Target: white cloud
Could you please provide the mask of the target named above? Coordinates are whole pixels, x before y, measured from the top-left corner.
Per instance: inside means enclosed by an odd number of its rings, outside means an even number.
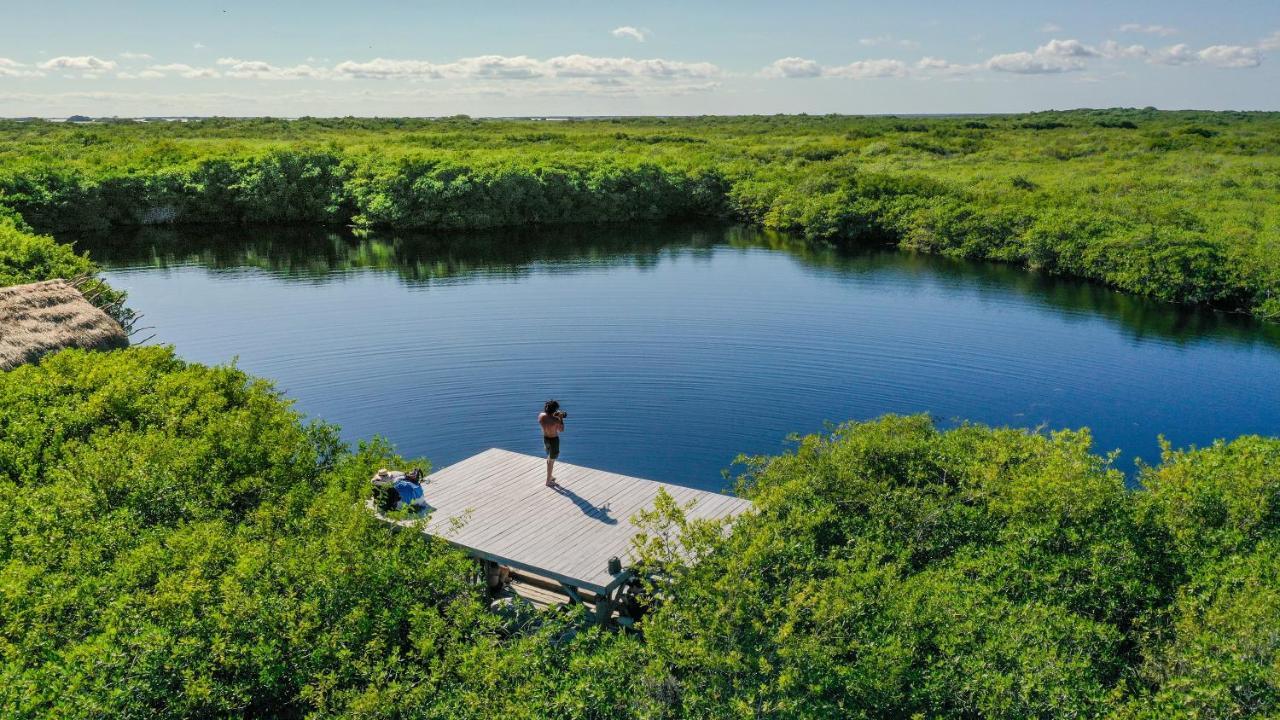
[[[548,59],[544,64],[556,77],[639,77],[665,79],[676,78],[711,78],[720,75],[719,67],[707,62],[691,63],[659,59],[603,58],[580,55],[570,55]]]
[[[1126,45],[1122,45],[1112,40],[1108,40],[1098,47],[1098,51],[1101,56],[1112,59],[1144,58],[1149,55],[1147,48],[1140,44]]]
[[[1280,50],[1280,31],[1276,31],[1259,42],[1258,47],[1263,50]]]
[[[1052,34],[1060,32],[1064,29],[1059,25],[1052,22],[1047,22],[1039,29],[1043,33]]]
[[[1074,39],[1062,40],[1054,39],[1036,49],[1035,54],[1042,57],[1079,58],[1097,57],[1100,53],[1095,49]]]
[[[211,78],[216,78],[221,75],[217,70],[210,68],[202,68],[180,63],[172,63],[161,65],[154,65],[149,68],[138,75],[142,77],[156,77],[171,73],[188,79]]]
[[[1025,51],[995,55],[984,64],[992,71],[1022,74],[1052,74],[1082,71],[1086,68],[1085,60],[1100,58],[1115,60],[1151,57],[1153,62],[1176,63],[1180,56],[1167,54],[1162,51],[1153,57],[1147,48],[1139,44],[1125,45],[1109,40],[1098,46],[1088,45],[1076,39],[1053,39],[1030,52]]]
[[[1151,57],[1149,62],[1174,66],[1198,63],[1199,58],[1197,53],[1191,50],[1187,44],[1176,44],[1156,51]]]
[[[1084,65],[1076,61],[1064,61],[1057,59],[1046,59],[1026,51],[996,55],[989,59],[986,64],[987,68],[994,71],[1021,74],[1051,74],[1082,70]]]
[[[119,53],[119,57],[126,60],[149,60],[153,57],[151,54],[126,51]]]
[[[1215,45],[1199,51],[1197,55],[1201,61],[1209,65],[1222,68],[1249,68],[1256,67],[1261,64],[1261,53],[1258,48],[1241,46]]]
[[[798,57],[787,57],[776,60],[762,71],[762,75],[769,77],[792,78],[806,78],[819,77],[824,73],[821,65],[815,61]]]
[[[545,74],[538,60],[524,56],[485,55],[461,59],[457,61],[436,66],[446,77],[499,79],[532,79]]]
[[[165,73],[155,70],[148,69],[137,72],[121,71],[116,74],[116,78],[126,80],[151,79],[157,79],[166,77]]]
[[[96,73],[115,69],[117,65],[116,61],[105,60],[92,56],[58,56],[40,64],[39,67],[44,70],[55,70],[78,71],[90,73]]]
[[[943,59],[925,56],[915,64],[916,69],[926,73],[953,76],[970,74],[984,67],[979,64],[959,64],[950,62]]]
[[[437,79],[443,77],[436,64],[425,61],[411,60],[395,60],[376,58],[365,62],[347,61],[339,63],[334,67],[334,73],[340,77],[360,79]]]
[[[762,70],[760,75],[765,77],[794,79],[801,78],[827,77],[853,79],[896,77],[904,77],[909,73],[906,64],[897,60],[881,59],[857,61],[841,66],[823,66],[812,60],[796,57],[788,57],[777,60]]]
[[[1261,63],[1261,54],[1258,48],[1243,46],[1214,46],[1197,52],[1185,44],[1177,44],[1153,51],[1140,44],[1124,45],[1111,39],[1097,46],[1088,45],[1074,39],[1054,39],[1030,52],[1019,52],[997,55],[986,61],[986,67],[994,71],[1024,74],[1053,74],[1086,70],[1086,61],[1095,58],[1113,60],[1146,59],[1149,63],[1176,66],[1202,63],[1216,66],[1234,68],[1253,67]]]
[[[913,49],[919,47],[919,43],[912,40],[897,39],[891,35],[880,35],[880,36],[860,38],[858,42],[862,45],[867,46],[895,46],[909,49]]]
[[[44,74],[38,70],[29,68],[27,65],[7,58],[0,58],[0,78],[9,77],[38,77]]]
[[[195,42],[192,47],[195,49],[200,50],[198,49],[203,49],[207,46],[201,42]]]
[[[834,77],[860,79],[894,77],[905,77],[908,73],[907,66],[903,62],[896,60],[867,60],[858,61],[842,66],[826,68],[823,75]]]
[[[515,80],[549,78],[625,79],[629,78],[668,79],[708,79],[721,75],[720,68],[710,63],[690,63],[660,59],[644,59],[597,57],[576,54],[541,60],[524,56],[488,55],[462,59],[448,63],[435,63],[418,60],[395,60],[379,58],[364,62],[348,61],[337,64],[331,72],[338,77],[362,79],[398,79],[421,80],[450,79],[492,79]]]
[[[1227,45],[1216,45],[1195,52],[1185,44],[1178,44],[1158,50],[1149,57],[1150,63],[1177,66],[1203,64],[1220,68],[1236,69],[1257,67],[1261,64],[1263,55],[1259,47]]]
[[[1137,23],[1127,23],[1118,28],[1118,32],[1133,33],[1139,33],[1157,35],[1163,37],[1171,36],[1178,33],[1178,29],[1167,26],[1155,24],[1146,25]]]
[[[618,38],[631,38],[640,42],[645,42],[649,31],[631,26],[621,26],[611,30],[611,35]]]
[[[1052,74],[1079,71],[1085,68],[1083,59],[1098,57],[1102,54],[1098,50],[1073,39],[1062,40],[1054,39],[1032,52],[1020,52],[1000,54],[989,59],[986,63],[987,68],[994,71],[1021,74]]]
[[[247,60],[231,57],[218,58],[216,62],[219,66],[226,66],[225,75],[230,78],[245,79],[280,80],[311,79],[320,79],[330,75],[329,71],[304,64],[286,67],[279,67],[263,61]]]

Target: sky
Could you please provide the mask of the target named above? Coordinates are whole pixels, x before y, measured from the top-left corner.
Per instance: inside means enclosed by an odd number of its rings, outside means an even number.
[[[229,115],[236,116],[419,116],[670,115],[780,113],[981,113],[1114,106],[1280,111],[1280,0],[1056,2],[985,0],[937,3],[908,0],[857,2],[548,1],[412,2],[405,0],[161,1],[0,0],[0,117]]]

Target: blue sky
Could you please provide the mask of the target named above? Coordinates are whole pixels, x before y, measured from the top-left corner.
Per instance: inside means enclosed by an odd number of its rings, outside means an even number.
[[[362,2],[97,2],[4,0],[0,18],[0,116],[192,114],[196,115],[484,115],[995,112],[1109,106],[1280,110],[1280,2],[1016,2],[973,0],[967,3],[878,2],[508,2],[458,3],[369,0]]]

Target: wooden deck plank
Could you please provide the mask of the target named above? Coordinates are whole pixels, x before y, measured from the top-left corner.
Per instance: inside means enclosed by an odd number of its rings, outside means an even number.
[[[467,477],[456,477],[444,493],[437,494],[430,492],[430,483],[424,490],[429,505],[449,508],[456,507],[466,508],[476,512],[486,511],[489,506],[495,503],[508,503],[513,501],[512,493],[518,492],[524,485],[523,481],[529,474],[529,468],[517,458],[504,457],[499,459],[495,470],[486,476],[479,482],[471,482]]]
[[[735,498],[724,496],[705,497],[699,498],[699,503],[690,511],[689,516],[700,518],[712,518],[721,517],[732,512],[737,503]]]
[[[692,496],[684,491],[689,489],[672,486],[664,486],[683,507],[681,500],[698,499],[699,503],[687,514],[691,519],[706,518],[717,518],[737,514],[751,505],[736,498],[727,498],[702,491],[694,490]],[[631,540],[640,530],[629,522],[621,535],[614,534],[609,540],[617,549],[616,553],[626,565],[634,561],[631,552]],[[579,574],[589,573],[597,568],[598,559],[593,558],[584,563],[565,568],[567,572]],[[635,506],[635,510],[652,507],[657,494],[657,488],[652,488],[645,499]],[[721,498],[732,501],[731,505],[723,502]],[[720,506],[724,506],[723,511],[719,510]],[[604,538],[597,540],[603,542]]]
[[[570,599],[566,594],[549,590],[517,581],[513,581],[510,586],[509,592],[531,602],[537,609],[542,610],[557,605],[566,605],[570,603]]]
[[[445,503],[460,494],[474,494],[479,486],[490,487],[500,485],[502,477],[507,473],[523,468],[518,459],[498,453],[488,452],[448,468],[449,474],[437,479],[435,474],[428,477],[427,489],[432,489],[432,496]]]
[[[600,516],[589,516],[584,513],[576,522],[561,523],[548,539],[551,544],[576,552],[584,540],[614,535],[614,529],[621,529],[630,537],[637,531],[630,523],[630,518],[642,502],[651,502],[656,493],[656,489],[643,487],[637,492],[634,480],[625,476],[613,475],[606,484],[603,480],[592,505],[609,507],[608,519],[612,522],[603,521]],[[591,556],[598,561],[599,557],[593,552]]]
[[[428,482],[424,484],[424,494],[428,494],[439,503],[448,503],[455,498],[476,494],[476,487],[486,487],[492,485],[498,475],[516,469],[519,465],[512,460],[492,458],[482,462],[477,462],[467,468],[453,469],[449,475],[440,477],[434,475],[428,476]]]
[[[660,488],[664,487],[682,507],[691,500],[697,501],[689,516],[695,518],[716,518],[745,512],[752,504],[739,498],[558,462],[556,473],[562,492],[544,487],[545,459],[498,449],[491,449],[437,471],[428,477],[423,490],[432,513],[424,532],[442,538],[480,557],[600,593],[616,579],[607,573],[607,560],[613,555],[628,561],[631,539],[639,531],[629,520],[636,512],[652,506]],[[458,528],[454,521],[465,517],[466,521]]]
[[[423,489],[429,506],[448,510],[452,514],[458,512],[468,512],[474,515],[481,515],[493,511],[494,507],[505,507],[519,499],[512,494],[520,492],[518,482],[528,475],[528,470],[515,462],[511,462],[499,472],[491,476],[488,482],[452,488],[447,495],[438,496],[431,493],[429,487]]]
[[[528,540],[534,543],[554,543],[568,533],[588,532],[597,525],[626,522],[624,517],[620,519],[611,511],[606,519],[597,514],[588,514],[581,503],[597,508],[602,507],[614,493],[628,482],[629,478],[613,474],[596,474],[600,471],[594,471],[580,477],[564,475],[560,484],[563,491],[572,492],[578,501],[562,492],[550,488],[545,502],[537,508],[540,512],[548,508],[555,508],[563,512],[542,512],[541,516],[534,520],[528,529]],[[577,511],[576,515],[567,509],[571,504]]]
[[[624,505],[627,511],[618,513],[625,519],[616,526],[596,531],[590,535],[576,536],[567,540],[568,544],[579,547],[585,547],[587,543],[611,547],[615,550],[611,555],[616,555],[626,563],[630,558],[631,540],[640,530],[629,521],[631,517],[641,510],[653,507],[660,484],[654,483],[650,485],[631,485],[623,496],[617,500]],[[588,574],[606,568],[607,555],[602,561],[598,553],[590,553],[574,559],[573,564],[565,566],[565,571],[574,574]],[[669,492],[674,488],[663,485]]]
[[[581,502],[597,507],[616,495],[618,489],[636,481],[632,478],[587,468],[568,468],[560,474],[562,488],[574,493],[577,501],[553,490],[547,494],[541,503],[531,507],[532,521],[522,534],[505,536],[495,551],[512,554],[518,551],[536,556],[554,558],[554,566],[561,570],[589,561],[593,568],[598,566],[600,572],[592,574],[607,578],[607,574],[603,573],[608,556],[601,557],[594,551],[595,543],[581,545],[565,541],[566,536],[599,535],[600,527],[606,525],[598,515],[589,515],[581,508]],[[626,521],[611,513],[610,517],[618,524]]]
[[[495,524],[486,534],[473,536],[476,541],[490,543],[496,547],[501,537],[513,535],[517,537],[531,534],[539,517],[543,517],[546,509],[553,507],[556,503],[557,492],[545,486],[545,474],[536,476],[536,482],[531,482],[527,488],[522,487],[511,501],[510,505],[500,508],[498,512],[503,522]],[[581,469],[577,468],[569,468],[562,475],[566,477],[576,476]]]
[[[609,498],[613,516],[620,521],[607,527],[575,526],[550,538],[550,543],[529,548],[534,552],[545,554],[556,552],[564,558],[563,570],[572,574],[589,575],[602,571],[606,566],[608,555],[603,558],[593,548],[604,546],[613,548],[616,555],[625,561],[628,557],[632,538],[639,530],[630,523],[630,518],[641,509],[652,507],[660,487],[665,487],[678,501],[704,497],[708,494],[702,491],[650,482],[636,483],[634,478],[617,476],[619,483]]]
[[[586,577],[569,571],[570,567],[575,567],[587,561],[601,567],[608,556],[600,557],[601,525],[595,521],[587,520],[574,525],[569,523],[553,524],[540,529],[538,534],[528,536],[506,543],[501,552],[513,554],[521,553],[539,557],[550,558],[547,563],[558,570],[577,577]],[[589,538],[589,541],[574,540],[569,538]]]

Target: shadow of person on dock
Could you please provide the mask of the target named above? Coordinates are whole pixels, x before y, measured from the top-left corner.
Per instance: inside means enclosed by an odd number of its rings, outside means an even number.
[[[617,524],[618,520],[608,515],[611,511],[607,504],[602,506],[596,506],[562,485],[556,485],[552,487],[556,492],[568,498],[587,516],[601,521],[606,524],[612,525]]]

